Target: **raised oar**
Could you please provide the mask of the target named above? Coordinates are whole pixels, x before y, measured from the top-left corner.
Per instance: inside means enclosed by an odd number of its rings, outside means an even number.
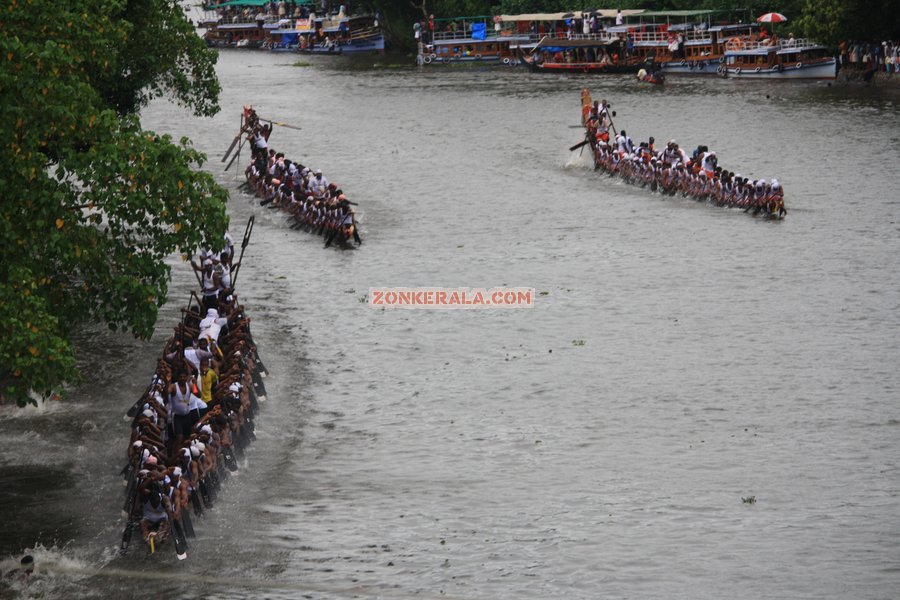
[[[261,120],[272,124],[291,129],[297,130],[301,130],[301,128],[296,126],[291,125],[283,122],[274,121],[260,117],[258,118]]]
[[[250,237],[252,233],[253,225],[255,220],[255,216],[251,216],[247,224],[241,246],[241,254],[235,270],[232,274],[232,279],[231,286],[233,290],[236,285],[236,278],[240,271],[241,262],[243,258],[245,250],[249,242]]]

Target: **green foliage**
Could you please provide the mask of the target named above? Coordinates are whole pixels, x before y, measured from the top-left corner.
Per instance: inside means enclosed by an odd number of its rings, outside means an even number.
[[[220,242],[227,223],[225,208],[226,192],[217,186],[210,175],[197,170],[205,158],[188,143],[142,130],[134,111],[154,97],[165,94],[202,115],[217,112],[218,84],[213,70],[215,58],[198,41],[177,5],[157,1],[71,0],[51,2],[12,0],[0,14],[0,117],[0,341],[0,393],[22,404],[31,390],[45,397],[64,382],[78,379],[68,335],[79,324],[95,320],[146,338],[152,333],[158,308],[166,299],[169,269],[163,260],[174,252],[193,252],[200,244]]]

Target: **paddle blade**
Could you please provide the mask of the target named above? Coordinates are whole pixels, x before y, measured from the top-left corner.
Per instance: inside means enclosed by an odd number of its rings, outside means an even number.
[[[173,537],[176,554],[179,560],[183,560],[187,558],[187,543],[180,523],[173,519],[172,525],[173,525]]]
[[[241,134],[239,133],[234,139],[221,160],[221,162],[225,162],[228,158],[233,150],[240,140]]]
[[[583,141],[569,148],[569,151],[573,151],[583,147],[584,146],[589,143],[588,139]]]

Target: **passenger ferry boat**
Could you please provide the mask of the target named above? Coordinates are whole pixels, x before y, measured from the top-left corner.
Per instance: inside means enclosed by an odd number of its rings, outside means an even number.
[[[203,37],[207,44],[212,47],[251,48],[261,48],[267,40],[266,26],[268,24],[270,29],[278,26],[272,24],[272,18],[259,13],[246,16],[240,13],[226,16],[215,10],[209,10],[204,12],[198,23],[198,27],[205,30]]]
[[[749,41],[756,39],[759,26],[755,24],[729,24],[711,25],[707,23],[690,23],[673,25],[663,24],[643,25],[639,27],[627,26],[612,28],[613,32],[628,29],[625,35],[631,36],[635,55],[645,61],[658,64],[661,71],[666,74],[715,75],[720,65],[724,61],[726,40],[736,39]]]
[[[384,53],[385,45],[383,31],[372,15],[348,17],[340,13],[334,16],[317,17],[311,14],[309,18],[280,17],[261,12],[262,0],[234,0],[217,6],[217,10],[205,11],[197,26],[206,30],[204,37],[208,45],[216,47],[263,48],[278,51],[295,51],[326,54],[335,54],[369,52]],[[226,8],[238,9],[234,14],[225,13]]]
[[[835,79],[837,74],[837,62],[831,51],[826,47],[807,39],[788,38],[774,42],[770,40],[754,41],[729,40],[726,44],[726,50],[723,63],[719,68],[719,73],[724,77],[766,79]]]
[[[269,32],[269,47],[274,50],[293,50],[304,53],[322,54],[364,53],[369,52],[384,53],[385,49],[384,35],[376,19],[370,15],[361,16],[328,18],[298,19],[291,21]]]
[[[599,45],[606,45],[612,40],[608,37],[577,35],[570,36],[565,23],[589,17],[592,13],[597,19],[613,19],[618,11],[612,10],[598,10],[591,13],[579,11],[568,13],[540,13],[435,19],[435,28],[433,39],[420,44],[416,64],[423,65],[460,63],[479,63],[513,65],[522,63],[522,52],[531,53],[544,39],[559,40],[564,44],[573,39],[592,39]],[[584,44],[574,44],[566,49],[573,51],[583,49]],[[621,13],[627,16],[644,12],[640,10],[626,10]],[[538,59],[538,63],[547,62]]]
[[[530,36],[505,34],[495,27],[495,17],[479,16],[435,19],[435,30],[433,35],[426,33],[431,39],[420,43],[416,61],[418,65],[436,65],[456,63],[478,63],[510,65],[517,64],[516,47],[521,43],[529,43]]]

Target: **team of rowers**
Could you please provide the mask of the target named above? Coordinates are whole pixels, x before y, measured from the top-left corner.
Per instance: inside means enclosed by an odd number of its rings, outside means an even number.
[[[313,170],[297,162],[285,158],[284,154],[269,148],[267,139],[270,129],[253,122],[252,118],[248,120],[250,137],[252,141],[252,163],[244,170],[247,183],[261,200],[261,204],[274,208],[280,208],[289,214],[294,222],[291,228],[302,228],[324,236],[326,248],[335,240],[343,244],[353,238],[359,246],[362,242],[355,218],[354,203],[349,201],[337,184],[329,182],[320,169]]]
[[[673,140],[669,140],[664,149],[656,150],[654,137],[636,146],[625,130],[616,131],[612,122],[609,104],[604,100],[584,105],[583,118],[586,131],[586,142],[592,149],[595,169],[603,169],[611,175],[618,175],[626,182],[650,187],[652,191],[673,195],[677,193],[724,207],[737,207],[768,218],[783,218],[787,212],[784,205],[784,190],[776,178],[768,182],[764,179],[753,180],[719,166],[716,153],[701,144],[690,156]]]
[[[133,526],[139,524],[142,536],[153,552],[157,545],[172,535],[179,559],[186,558],[186,537],[194,536],[189,507],[198,515],[211,506],[217,491],[229,471],[237,470],[237,461],[247,443],[255,438],[253,418],[258,406],[256,393],[264,396],[258,359],[249,329],[250,319],[246,317],[231,284],[233,249],[230,236],[226,235],[225,246],[221,252],[201,251],[201,264],[190,263],[199,272],[202,289],[202,302],[183,311],[184,317],[167,343],[148,388],[129,414],[134,413],[124,475],[127,483],[125,510],[128,520],[122,542],[122,553],[126,553]]]

